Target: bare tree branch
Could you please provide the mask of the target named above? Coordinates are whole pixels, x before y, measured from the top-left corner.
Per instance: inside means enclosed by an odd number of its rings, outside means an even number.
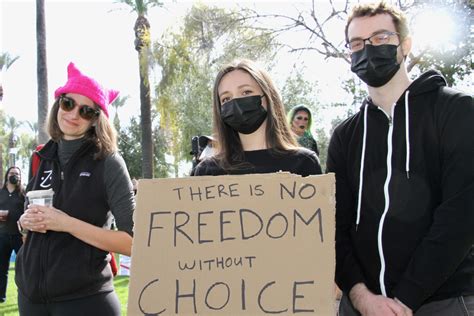
[[[423,56],[428,50],[428,48],[425,48],[416,56],[412,53],[409,54],[410,58],[410,61],[407,66],[407,71],[410,72],[413,68],[416,65],[420,62]]]
[[[253,26],[259,30],[267,32],[270,34],[281,35],[287,32],[307,32],[307,37],[306,46],[302,45],[298,47],[291,47],[291,45],[284,45],[289,48],[289,52],[300,52],[306,50],[310,50],[315,51],[326,58],[339,58],[344,60],[349,63],[350,61],[344,50],[340,45],[333,42],[326,33],[325,28],[326,24],[335,19],[339,20],[346,16],[349,5],[349,0],[345,0],[344,7],[337,9],[333,0],[329,0],[330,7],[329,12],[323,19],[317,13],[317,4],[316,0],[312,0],[310,11],[305,12],[297,9],[296,15],[272,13],[259,13],[254,9],[242,8],[242,18],[251,21]],[[281,25],[270,27],[266,26],[265,20],[271,20],[272,22],[279,21]]]

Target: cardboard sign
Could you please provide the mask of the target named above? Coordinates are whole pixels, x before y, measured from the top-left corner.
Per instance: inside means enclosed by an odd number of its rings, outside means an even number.
[[[335,233],[335,183],[333,174],[305,177],[284,173],[252,175],[141,180],[138,191],[128,304],[128,315],[238,315],[295,314],[335,315],[334,305]]]

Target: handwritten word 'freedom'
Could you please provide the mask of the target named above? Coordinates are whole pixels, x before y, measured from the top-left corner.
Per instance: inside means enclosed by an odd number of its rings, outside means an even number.
[[[308,228],[313,222],[314,232],[319,235],[321,242],[324,242],[324,238],[322,220],[322,213],[319,207],[307,219],[295,208],[292,213],[293,216],[289,218],[283,212],[277,212],[272,215],[265,221],[258,213],[249,209],[232,210],[191,212],[181,211],[176,212],[164,211],[150,212],[147,246],[152,248],[152,240],[160,240],[160,238],[153,239],[154,235],[162,231],[168,234],[173,234],[173,246],[177,247],[179,242],[184,242],[201,244],[217,242],[224,242],[238,239],[243,240],[249,240],[261,235],[273,239],[279,239],[291,234],[295,239],[300,231],[299,227]],[[239,225],[240,235],[232,235],[228,232],[234,232],[239,230],[234,229],[235,225]],[[211,238],[213,233],[219,235]],[[219,226],[219,229],[212,229]]]

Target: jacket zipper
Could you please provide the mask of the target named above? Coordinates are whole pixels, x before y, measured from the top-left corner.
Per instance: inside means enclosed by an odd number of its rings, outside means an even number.
[[[49,297],[47,289],[47,276],[46,278],[47,270],[48,255],[49,249],[49,236],[47,232],[45,235],[45,250],[44,259],[41,266],[42,274],[44,277],[43,281],[44,287],[43,293],[44,297],[45,303],[49,303]]]
[[[45,234],[44,237],[41,241],[40,248],[41,252],[40,263],[40,267],[39,284],[38,283],[39,290],[39,294],[43,301],[46,302],[47,300],[46,293],[45,295],[46,290],[45,285],[44,287],[46,281],[45,272],[45,267],[44,260],[45,262],[46,251],[44,251],[46,240],[45,242],[46,236]]]
[[[48,286],[47,285],[47,279],[46,275],[47,271],[47,267],[49,248],[49,237],[48,233],[45,233],[45,237],[43,241],[44,245],[44,252],[42,256],[42,260],[40,260],[40,267],[41,275],[43,279],[43,280],[39,283],[43,285],[43,289],[40,291],[42,295],[44,302],[47,303],[49,302],[49,298],[47,290]],[[59,194],[59,189],[61,186],[64,179],[64,172],[59,167],[60,171],[60,184],[56,187],[58,187],[57,192],[55,192],[55,195]],[[54,202],[54,195],[53,197],[53,204]]]
[[[391,112],[391,116],[387,115],[383,109],[379,108],[387,117],[388,121],[389,127],[387,135],[387,156],[386,158],[387,174],[384,185],[384,193],[385,203],[384,210],[379,222],[378,232],[377,236],[377,240],[380,262],[380,267],[379,282],[382,295],[387,296],[384,280],[385,272],[385,260],[383,250],[382,235],[385,218],[388,212],[390,204],[389,185],[391,179],[392,171],[391,156],[392,158],[392,142],[393,128],[395,103],[392,107]]]

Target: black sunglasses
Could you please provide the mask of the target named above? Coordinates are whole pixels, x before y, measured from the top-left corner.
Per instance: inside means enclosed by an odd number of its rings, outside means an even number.
[[[87,105],[80,105],[79,112],[80,117],[88,121],[99,116],[100,112],[99,110]],[[64,95],[61,95],[59,99],[59,105],[62,110],[66,112],[70,112],[71,111],[75,108],[77,104],[75,100]]]
[[[296,118],[295,116],[296,120],[301,120],[308,121],[308,117],[296,116]]]

